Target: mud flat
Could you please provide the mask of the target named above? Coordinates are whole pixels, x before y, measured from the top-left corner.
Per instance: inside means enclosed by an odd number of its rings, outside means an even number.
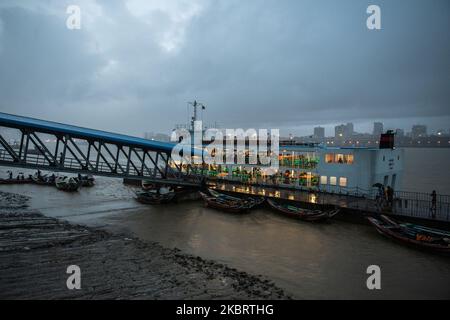
[[[254,276],[212,261],[185,254],[176,249],[167,249],[156,243],[151,243],[102,230],[73,224],[53,218],[45,217],[41,213],[27,209],[27,197],[9,193],[0,192],[0,299],[286,299],[290,297],[268,280],[260,276]],[[70,265],[78,265],[81,270],[81,290],[69,290],[65,284],[69,275],[65,272]]]

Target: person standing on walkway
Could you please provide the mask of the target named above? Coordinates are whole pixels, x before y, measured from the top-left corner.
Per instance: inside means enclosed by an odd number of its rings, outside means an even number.
[[[385,196],[384,190],[384,186],[378,185],[378,188],[376,198],[376,206],[380,212],[383,206],[384,200],[384,194]]]
[[[394,191],[392,187],[388,186],[387,189],[387,199],[389,207],[392,207],[393,205]]]
[[[435,190],[433,190],[431,194],[431,209],[432,218],[434,219],[436,217],[437,199],[437,194]]]

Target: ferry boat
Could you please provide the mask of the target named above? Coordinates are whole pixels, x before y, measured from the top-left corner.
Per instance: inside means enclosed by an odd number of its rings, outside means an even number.
[[[235,165],[224,164],[194,165],[190,169],[199,174],[207,176],[211,179],[224,180],[254,185],[301,189],[312,191],[358,195],[372,195],[377,191],[374,186],[390,187],[395,190],[401,190],[404,154],[404,150],[394,147],[394,133],[389,131],[381,136],[377,147],[332,147],[317,143],[298,143],[293,140],[279,141],[279,167],[275,169],[262,165],[241,164]],[[191,119],[190,131],[194,131],[194,124],[197,119],[197,101],[194,105],[194,115]],[[212,141],[202,141],[208,153],[208,144]]]
[[[307,145],[295,144],[283,145],[280,141],[279,168],[275,170],[259,165],[209,165],[207,169],[208,176],[218,179],[237,181],[244,183],[302,189],[335,193],[341,193],[359,195],[369,194],[373,193],[374,185],[389,186],[395,190],[401,189],[404,153],[403,149],[390,148],[336,147],[332,148],[321,145]]]

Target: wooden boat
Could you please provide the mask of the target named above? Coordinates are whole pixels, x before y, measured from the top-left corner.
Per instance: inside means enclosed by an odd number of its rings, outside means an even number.
[[[44,185],[51,186],[55,185],[55,178],[54,176],[42,175],[38,174],[38,172],[36,172],[31,178],[33,184]]]
[[[427,250],[437,252],[449,254],[450,252],[450,232],[445,231],[412,224],[400,224],[384,215],[380,215],[380,218],[368,217],[369,222],[373,225],[380,234],[408,245]]]
[[[450,239],[450,232],[438,229],[432,228],[427,227],[410,223],[403,223],[398,225],[400,225],[400,226],[413,229],[419,232],[431,233],[432,234],[445,237]]]
[[[81,176],[80,182],[81,180],[81,186],[84,187],[90,187],[94,186],[95,182],[95,178],[91,175],[83,175],[85,176]]]
[[[295,206],[289,204],[285,204],[279,203],[272,199],[267,199],[268,204],[277,211],[285,215],[290,217],[307,221],[324,221],[329,219],[336,215],[339,211],[339,209],[333,209],[324,211],[320,210],[316,210],[306,209]]]
[[[144,204],[152,204],[152,205],[169,203],[173,200],[175,196],[175,192],[170,192],[162,194],[157,192],[155,191],[157,190],[144,190],[140,191],[136,191],[136,200]]]
[[[56,177],[55,182],[56,187],[60,190],[68,192],[73,192],[78,191],[81,185],[81,183],[79,179],[75,177],[59,176],[61,177]]]
[[[244,200],[236,198],[237,200],[232,199],[228,199],[221,197],[216,197],[212,195],[207,194],[203,192],[199,192],[201,196],[205,202],[207,206],[213,208],[232,213],[243,213],[249,211],[254,205],[253,203],[249,203]]]
[[[201,199],[200,195],[198,193],[198,189],[180,186],[177,186],[173,188],[174,193],[175,191],[175,196],[174,200],[175,202],[179,202],[197,200]]]
[[[248,196],[244,198],[241,198],[222,193],[210,188],[208,188],[208,192],[209,192],[211,196],[231,201],[241,201],[247,204],[252,208],[253,208],[260,205],[265,201],[265,197],[250,197]]]
[[[155,184],[153,182],[145,180],[142,180],[141,182],[141,186],[143,190],[149,190],[147,191],[154,190],[156,188]]]

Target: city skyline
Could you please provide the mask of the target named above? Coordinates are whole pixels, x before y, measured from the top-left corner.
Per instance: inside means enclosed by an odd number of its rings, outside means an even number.
[[[398,130],[403,131],[404,135],[410,134],[413,130],[413,126],[425,126],[427,130],[427,134],[430,135],[441,133],[450,134],[450,125],[444,126],[434,126],[430,127],[430,126],[423,122],[417,123],[413,123],[409,126],[405,127],[395,126],[388,126],[383,122],[376,121],[372,123],[372,127],[366,124],[362,125],[357,123],[350,122],[354,125],[353,134],[362,134],[373,135],[373,123],[383,123],[383,134],[388,130],[396,131]],[[349,123],[344,121],[343,123],[325,125],[309,126],[303,130],[304,134],[294,135],[299,137],[304,136],[314,136],[314,130],[319,127],[324,129],[325,137],[334,137],[336,128],[342,125],[345,125]],[[292,132],[289,133],[293,136]]]

